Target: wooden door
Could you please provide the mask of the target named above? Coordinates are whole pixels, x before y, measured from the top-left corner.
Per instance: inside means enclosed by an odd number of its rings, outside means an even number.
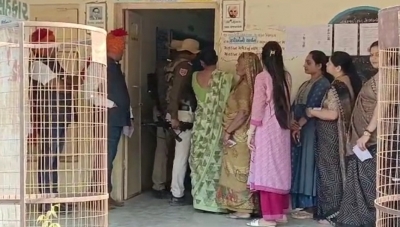
[[[142,189],[141,184],[141,127],[141,65],[142,45],[141,47],[142,39],[141,35],[142,27],[142,16],[131,11],[127,11],[125,17],[125,25],[129,35],[127,43],[127,46],[125,62],[128,66],[128,70],[126,75],[128,88],[131,101],[131,105],[135,119],[134,124],[135,131],[131,138],[128,138],[128,147],[125,152],[124,165],[124,187],[124,199],[128,199],[140,193]]]

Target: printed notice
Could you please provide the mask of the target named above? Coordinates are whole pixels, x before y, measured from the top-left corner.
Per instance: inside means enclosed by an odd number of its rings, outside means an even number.
[[[360,24],[360,55],[363,56],[367,56],[371,53],[369,53],[369,48],[372,43],[378,40],[378,23],[363,23],[365,24]]]
[[[262,47],[269,41],[277,41],[282,47],[284,51],[285,48],[284,32],[279,30],[273,29],[269,29],[265,31],[256,31],[241,33],[223,33],[222,38],[221,52],[223,53],[221,56],[221,60],[228,61],[236,61],[241,53],[246,52],[252,52],[261,55]]]
[[[313,50],[319,50],[323,52],[327,55],[330,56],[332,53],[332,49],[333,31],[332,26],[333,25],[330,24],[326,25],[317,25],[309,27],[308,30],[307,34],[309,34],[308,38],[306,40],[306,46],[310,51]]]
[[[306,29],[298,27],[287,27],[286,30],[286,55],[293,57],[305,56],[307,54],[308,50],[306,46],[307,33]]]
[[[96,31],[91,31],[92,51],[91,60],[94,62],[100,63],[105,65],[107,64],[106,47],[106,40],[105,36],[101,33]]]
[[[225,32],[237,32],[244,31],[244,0],[236,0],[232,1],[223,1],[222,8],[223,17],[222,18],[222,30]]]
[[[334,27],[334,51],[342,51],[346,52],[350,55],[353,56],[357,56],[358,54],[358,24],[335,24]]]

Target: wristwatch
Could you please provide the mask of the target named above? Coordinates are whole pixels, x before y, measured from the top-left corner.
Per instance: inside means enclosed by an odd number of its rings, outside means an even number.
[[[363,136],[369,136],[367,137],[371,136],[372,133],[367,130],[366,129],[363,133]]]

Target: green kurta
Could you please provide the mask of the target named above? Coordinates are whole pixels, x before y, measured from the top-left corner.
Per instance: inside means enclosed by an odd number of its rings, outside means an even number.
[[[211,212],[225,212],[225,210],[220,209],[216,201],[216,192],[218,187],[221,167],[222,147],[221,137],[223,129],[222,124],[223,115],[225,110],[226,103],[229,96],[233,80],[233,75],[221,71],[215,70],[213,73],[209,88],[205,89],[200,86],[197,81],[197,72],[193,76],[192,85],[198,101],[198,106],[195,115],[195,119],[192,138],[191,154],[189,159],[191,170],[193,205],[195,209]]]

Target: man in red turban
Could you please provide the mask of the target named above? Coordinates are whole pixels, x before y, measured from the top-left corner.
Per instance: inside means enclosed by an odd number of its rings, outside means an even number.
[[[31,91],[33,134],[29,136],[33,141],[37,142],[41,150],[41,154],[38,159],[38,176],[39,192],[43,194],[58,194],[58,154],[62,152],[64,147],[66,129],[76,118],[73,107],[73,88],[80,84],[80,80],[79,76],[74,76],[66,73],[56,58],[57,50],[55,43],[55,35],[53,31],[43,28],[35,30],[31,35],[31,43],[39,46],[32,49],[32,54],[30,70]],[[47,211],[51,208],[49,203],[42,207],[42,211]],[[61,204],[59,210],[66,210],[65,204]]]
[[[130,99],[124,75],[119,62],[123,56],[125,48],[127,32],[122,29],[116,29],[107,34],[107,55],[108,59],[107,76],[107,103],[111,103],[108,109],[108,188],[110,194],[112,190],[112,183],[111,179],[113,166],[113,162],[116,156],[121,135],[124,127],[131,126],[131,119],[133,119],[130,106]],[[123,203],[116,201],[110,197],[109,202],[110,208],[123,206]]]
[[[53,57],[53,59],[56,55],[56,49],[54,45],[51,45],[56,42],[55,36],[53,31],[45,28],[41,28],[36,30],[31,34],[31,43],[35,44],[39,44],[39,47],[37,48],[32,49],[33,54],[38,57]],[[40,47],[40,43],[44,46],[49,45],[48,48],[44,47]]]

